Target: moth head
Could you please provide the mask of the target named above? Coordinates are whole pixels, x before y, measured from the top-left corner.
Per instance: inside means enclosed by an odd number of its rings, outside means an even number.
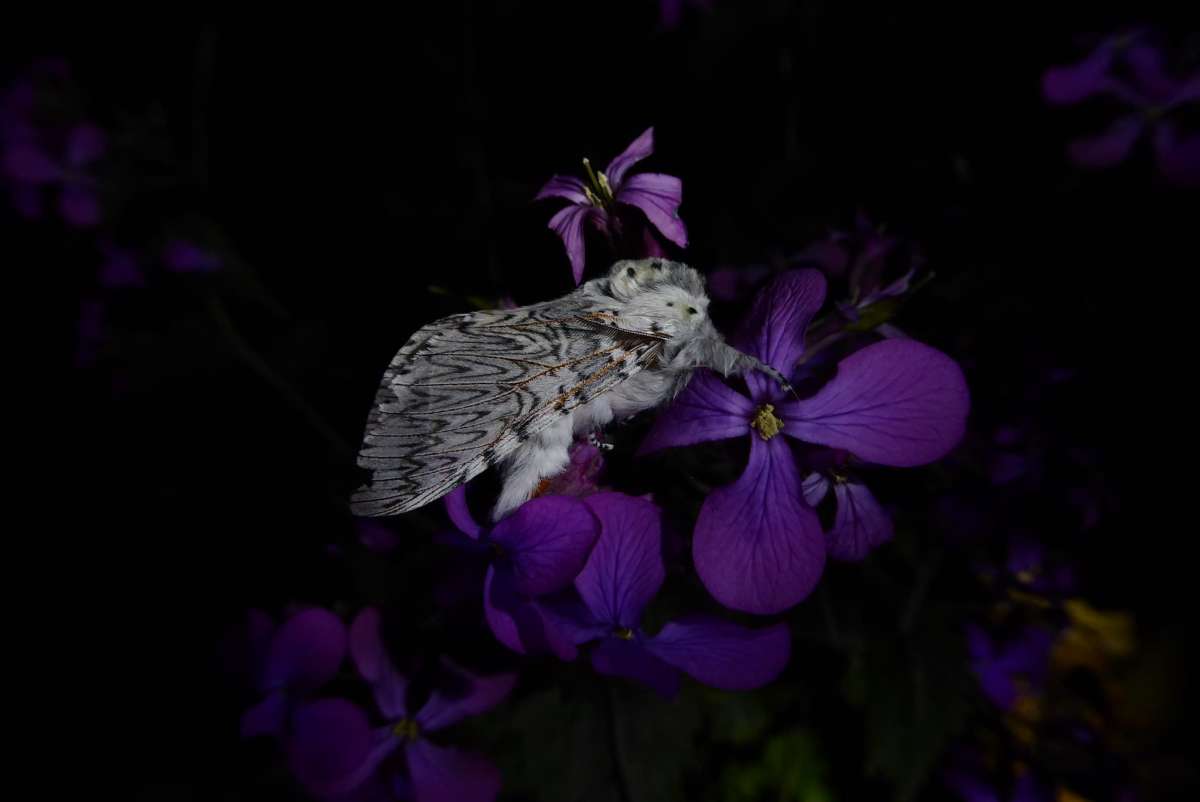
[[[609,273],[609,286],[611,294],[620,300],[633,303],[644,315],[678,321],[685,330],[706,321],[709,302],[702,277],[693,268],[681,263],[659,258],[636,260],[621,260],[614,264]]]
[[[629,300],[638,295],[665,281],[670,272],[670,266],[678,264],[660,258],[628,260],[617,261],[612,267],[609,274],[610,292],[620,300]]]

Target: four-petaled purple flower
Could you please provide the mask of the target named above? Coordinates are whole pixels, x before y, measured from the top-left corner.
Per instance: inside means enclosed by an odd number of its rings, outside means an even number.
[[[888,340],[868,345],[839,362],[836,376],[809,399],[785,398],[778,386],[755,373],[746,377],[750,397],[732,389],[713,374],[702,372],[657,421],[641,447],[641,452],[741,436],[752,440],[748,468],[734,484],[712,492],[703,504],[694,530],[693,555],[697,572],[713,596],[727,607],[757,613],[778,613],[805,598],[821,576],[828,547],[816,514],[805,500],[802,473],[787,438],[846,451],[866,462],[898,467],[919,466],[937,460],[957,444],[963,434],[969,401],[965,380],[958,365],[940,351],[912,340]],[[759,294],[738,338],[738,346],[791,377],[803,353],[805,328],[824,300],[825,280],[817,270],[784,272]],[[837,551],[849,556],[861,550],[852,518],[877,518],[876,505],[862,486],[845,486],[840,495],[854,509],[844,514]]]
[[[253,671],[257,688],[264,696],[263,700],[246,712],[241,719],[241,731],[243,738],[262,735],[281,736],[286,732],[289,713],[303,698],[328,682],[336,675],[347,650],[347,634],[344,625],[334,614],[324,609],[314,608],[295,614],[276,630],[261,613],[255,613],[251,620],[256,631],[258,662]]]
[[[294,714],[288,748],[291,767],[300,783],[317,796],[334,796],[367,789],[376,790],[381,798],[395,797],[425,802],[490,802],[500,792],[500,772],[482,755],[433,744],[425,736],[471,716],[486,712],[504,699],[516,683],[515,673],[479,678],[443,658],[442,665],[450,682],[434,691],[420,708],[412,710],[407,699],[409,682],[392,664],[380,634],[380,615],[375,609],[362,610],[351,626],[350,645],[351,657],[360,675],[370,684],[382,724],[373,726],[367,712],[351,702],[335,697],[302,705]]]
[[[967,639],[972,668],[984,693],[995,705],[1004,710],[1012,709],[1023,689],[1031,690],[1041,687],[1048,671],[1050,651],[1054,641],[1054,633],[1039,627],[1031,628],[999,647],[982,628],[971,624],[967,631]]]
[[[1068,147],[1068,156],[1078,166],[1093,168],[1111,167],[1125,160],[1142,134],[1150,130],[1159,171],[1172,182],[1186,186],[1200,186],[1200,132],[1182,133],[1166,115],[1184,105],[1200,102],[1200,73],[1180,80],[1167,72],[1162,51],[1145,40],[1142,33],[1106,38],[1084,59],[1074,64],[1047,70],[1043,77],[1043,94],[1049,102],[1063,105],[1079,103],[1089,98],[1102,95],[1112,97],[1132,109],[1132,113],[1119,117],[1104,133],[1074,141]],[[1120,68],[1127,70],[1127,78],[1113,72]]]
[[[473,519],[466,502],[465,487],[460,487],[445,498],[446,509],[454,525],[469,539],[468,547],[488,554],[491,560],[484,584],[484,607],[487,620],[496,638],[510,648],[521,653],[550,651],[565,659],[574,659],[577,650],[550,618],[550,611],[531,600],[567,589],[582,569],[600,533],[599,522],[582,500],[563,496],[544,496],[530,500],[490,529],[485,529]]]
[[[562,238],[571,264],[575,283],[582,282],[585,263],[584,224],[590,221],[612,240],[619,241],[632,235],[626,228],[640,228],[640,220],[629,215],[633,209],[638,209],[663,237],[681,247],[687,247],[687,230],[677,210],[682,200],[682,181],[677,177],[655,173],[627,174],[630,167],[653,153],[653,128],[648,128],[601,172],[596,173],[586,157],[583,162],[587,175],[587,182],[571,176],[554,175],[540,190],[534,200],[555,197],[565,198],[571,203],[551,218],[549,227]],[[645,236],[637,238],[635,256],[662,255],[645,251],[654,249],[651,233],[645,229]]]
[[[774,680],[785,669],[790,653],[790,635],[785,623],[753,630],[708,615],[689,615],[666,624],[657,635],[649,636],[639,628],[642,612],[664,583],[661,512],[652,502],[615,493],[603,493],[587,497],[587,504],[601,521],[602,533],[587,563],[573,583],[583,603],[564,613],[562,621],[577,644],[599,640],[590,657],[597,672],[632,678],[669,697],[678,691],[682,671],[706,685],[731,690],[754,689]]]

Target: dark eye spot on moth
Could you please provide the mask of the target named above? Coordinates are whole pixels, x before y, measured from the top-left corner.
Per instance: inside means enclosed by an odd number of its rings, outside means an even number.
[[[668,307],[672,307],[674,306],[673,302],[666,302],[666,306]]]
[[[687,310],[688,314],[689,314],[693,315],[697,313],[697,310],[693,307],[688,307]]]
[[[634,277],[636,275],[636,271],[634,267],[631,267],[627,268],[626,274],[630,277]]]

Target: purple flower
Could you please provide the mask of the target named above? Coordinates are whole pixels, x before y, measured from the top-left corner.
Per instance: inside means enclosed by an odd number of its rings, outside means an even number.
[[[787,438],[847,451],[862,461],[898,467],[923,465],[939,458],[955,446],[963,434],[969,402],[965,380],[957,364],[941,352],[912,340],[888,340],[869,345],[840,361],[836,376],[810,398],[798,400],[784,396],[777,386],[756,374],[745,377],[750,395],[742,395],[708,372],[699,375],[656,422],[642,446],[641,452],[745,435],[751,442],[749,464],[735,484],[713,491],[703,504],[693,535],[693,555],[698,575],[715,598],[727,607],[757,613],[776,613],[807,597],[822,573],[827,547],[817,516],[805,498],[801,470]],[[785,272],[760,293],[738,339],[739,346],[791,377],[803,353],[805,328],[824,300],[825,280],[817,270]],[[842,518],[850,528],[874,502],[860,489],[845,486],[841,494],[859,510]],[[855,551],[850,534],[838,552]]]
[[[265,698],[244,714],[241,721],[242,737],[262,735],[281,736],[285,731],[289,712],[298,701],[331,680],[339,669],[347,649],[347,633],[341,621],[328,610],[314,608],[296,614],[271,633],[262,621],[257,621],[258,642],[264,643],[270,633],[269,645],[255,650],[262,662],[255,669],[257,689]]]
[[[13,134],[14,126],[9,124],[10,131],[3,148],[2,160],[3,172],[13,183],[11,193],[17,210],[29,218],[41,215],[41,188],[55,186],[58,190],[58,206],[60,214],[68,224],[80,227],[92,227],[100,222],[101,214],[95,179],[85,170],[103,156],[107,148],[107,137],[99,127],[90,123],[80,123],[69,130],[60,153],[52,154],[35,129],[14,129],[24,131],[19,135]]]
[[[1131,113],[1119,116],[1104,133],[1075,140],[1068,145],[1068,156],[1078,166],[1090,168],[1111,167],[1125,160],[1143,134],[1149,130],[1159,171],[1172,182],[1186,186],[1200,186],[1200,133],[1181,133],[1167,115],[1182,106],[1200,101],[1200,72],[1184,79],[1168,74],[1162,51],[1144,40],[1144,35],[1136,34],[1107,38],[1079,63],[1047,70],[1043,76],[1043,93],[1048,102],[1061,105],[1074,104],[1099,95],[1111,97],[1130,109]]]
[[[638,219],[629,217],[630,210],[637,209],[663,237],[681,247],[687,247],[687,230],[677,212],[682,199],[682,181],[677,177],[655,173],[626,174],[630,168],[653,153],[653,130],[651,126],[600,173],[594,172],[588,159],[582,160],[588,177],[586,183],[576,177],[555,175],[540,190],[534,200],[552,197],[566,198],[570,203],[551,218],[549,227],[562,238],[571,264],[575,283],[582,282],[585,258],[584,224],[589,221],[614,241],[629,237],[626,227],[642,228]],[[654,248],[658,246],[646,229],[635,243],[639,256],[649,255],[645,238],[649,235]]]
[[[600,673],[626,677],[644,683],[667,697],[677,692],[682,671],[706,685],[735,691],[759,687],[775,679],[786,666],[790,652],[790,635],[785,623],[753,630],[707,615],[689,615],[666,624],[657,635],[649,636],[639,628],[642,612],[664,583],[661,537],[661,512],[652,502],[615,493],[591,495],[586,502],[602,523],[602,534],[574,585],[583,603],[566,619],[577,643],[599,640],[591,655],[592,666]]]
[[[967,631],[968,648],[972,667],[986,696],[1001,709],[1010,710],[1016,703],[1023,684],[1030,688],[1038,688],[1044,682],[1054,635],[1043,628],[1030,628],[1006,644],[997,645],[981,627],[970,625]]]
[[[301,706],[294,714],[288,748],[290,767],[303,786],[320,797],[346,794],[374,782],[421,802],[489,802],[499,793],[500,773],[484,756],[434,744],[424,737],[468,717],[486,712],[504,699],[516,683],[516,674],[477,677],[443,658],[442,665],[460,694],[437,689],[421,707],[411,712],[407,699],[408,681],[392,664],[380,635],[378,611],[368,608],[359,613],[350,630],[350,653],[359,673],[371,686],[377,711],[385,723],[373,727],[366,711],[344,699],[324,699]]]
[[[221,261],[217,256],[203,249],[190,241],[177,239],[168,242],[163,251],[163,260],[167,268],[175,272],[186,273],[213,272],[221,266]]]
[[[445,497],[445,505],[452,522],[469,541],[468,547],[489,554],[491,561],[484,583],[485,615],[496,638],[510,648],[521,653],[550,651],[565,659],[574,659],[576,647],[565,638],[546,607],[533,601],[537,597],[555,593],[567,589],[582,569],[600,533],[600,525],[586,504],[578,499],[561,496],[544,496],[528,501],[488,531],[474,520],[466,504],[465,487],[460,487]]]
[[[831,471],[828,475],[818,472],[811,473],[803,482],[804,499],[809,506],[815,508],[825,497],[832,485],[837,505],[834,523],[826,535],[825,543],[828,556],[838,560],[856,561],[864,559],[870,551],[893,537],[894,528],[890,517],[863,483],[841,472]]]

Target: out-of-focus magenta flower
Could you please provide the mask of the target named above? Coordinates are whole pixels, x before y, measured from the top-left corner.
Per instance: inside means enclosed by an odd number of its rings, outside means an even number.
[[[489,530],[474,521],[466,502],[465,485],[445,497],[446,510],[468,548],[488,554],[491,561],[484,583],[484,605],[486,618],[496,638],[511,649],[522,653],[549,651],[564,659],[574,659],[576,648],[554,624],[547,609],[535,601],[536,597],[557,593],[569,587],[584,565],[600,533],[599,521],[580,499],[561,496],[544,496],[528,501]]]
[[[1150,136],[1159,170],[1170,181],[1185,186],[1200,186],[1200,132],[1181,132],[1170,115],[1182,106],[1200,102],[1200,73],[1179,79],[1168,72],[1162,50],[1147,41],[1143,31],[1132,34],[1107,38],[1079,63],[1048,69],[1043,76],[1043,95],[1051,104],[1075,104],[1096,96],[1112,97],[1131,109],[1131,113],[1118,117],[1104,133],[1075,140],[1068,145],[1068,157],[1077,165],[1088,168],[1107,168],[1123,162],[1144,133]]]
[[[289,713],[299,702],[332,679],[336,674],[346,653],[347,635],[344,625],[332,612],[315,607],[294,615],[277,629],[263,624],[261,615],[257,616],[259,643],[265,643],[269,634],[269,644],[255,651],[261,655],[261,664],[254,669],[257,688],[264,698],[244,714],[241,721],[242,737],[265,735],[282,736],[286,730]]]
[[[1032,627],[1006,643],[998,646],[980,626],[969,625],[967,632],[968,648],[972,667],[986,696],[1002,710],[1012,710],[1021,692],[1020,683],[1024,683],[1028,689],[1040,689],[1048,672],[1050,651],[1054,641],[1053,633],[1040,627]]]
[[[938,350],[912,340],[888,340],[868,345],[839,362],[836,376],[810,398],[799,400],[785,396],[776,384],[755,373],[746,377],[749,397],[734,390],[710,372],[702,372],[658,419],[640,448],[642,452],[740,436],[751,438],[750,462],[736,483],[712,492],[704,502],[693,534],[693,556],[697,571],[713,597],[728,607],[755,613],[776,613],[807,597],[822,574],[827,548],[818,518],[805,499],[801,472],[787,438],[846,451],[861,461],[897,467],[921,466],[942,457],[961,440],[970,399],[959,365]],[[803,354],[805,329],[824,301],[825,280],[817,270],[785,272],[760,293],[736,341],[742,349],[792,377]],[[871,503],[861,491],[847,486],[842,493],[858,512],[843,515],[846,537],[839,539],[838,553],[850,554],[862,547],[862,534],[854,535],[855,522],[877,517],[861,515]]]
[[[372,688],[377,713],[384,723],[374,727],[366,711],[345,699],[324,699],[302,705],[294,713],[288,747],[290,765],[299,782],[314,795],[325,797],[340,796],[375,785],[421,802],[489,802],[497,796],[502,782],[498,770],[482,755],[433,744],[425,737],[470,716],[482,714],[504,700],[516,683],[515,673],[480,678],[443,658],[442,665],[449,680],[446,689],[436,690],[421,707],[413,711],[408,702],[408,679],[399,673],[390,659],[380,634],[378,611],[368,607],[355,618],[350,631],[350,655],[360,675]]]
[[[168,242],[163,250],[163,261],[167,268],[175,272],[184,273],[196,273],[211,272],[220,268],[221,264],[219,257],[188,240],[176,239]]]
[[[687,247],[687,229],[677,213],[682,199],[682,181],[677,177],[656,173],[626,174],[633,165],[651,155],[653,151],[653,127],[644,132],[619,155],[611,161],[603,172],[595,173],[588,159],[583,159],[588,181],[571,176],[554,175],[539,191],[534,200],[554,197],[565,198],[570,203],[551,218],[549,226],[564,241],[576,285],[582,281],[585,264],[584,226],[589,221],[614,241],[628,235],[624,230],[631,223],[630,210],[637,209],[663,237],[681,247]],[[646,252],[644,234],[638,237],[638,256],[663,255]]]
[[[59,213],[66,222],[77,227],[92,227],[100,222],[101,214],[96,181],[87,169],[103,156],[107,148],[107,136],[98,126],[85,122],[75,126],[68,131],[60,152],[53,154],[36,129],[15,129],[9,124],[9,139],[3,143],[2,165],[4,174],[12,183],[11,192],[17,210],[28,217],[39,217],[42,213],[41,198],[43,189],[49,187],[57,189]],[[21,132],[13,136],[14,129]]]
[[[688,615],[665,625],[657,635],[649,636],[640,627],[642,612],[661,587],[665,577],[662,556],[661,511],[651,502],[617,493],[603,493],[587,497],[586,502],[602,523],[601,536],[574,584],[583,603],[565,618],[576,644],[599,640],[590,657],[597,672],[630,678],[643,683],[669,698],[677,692],[682,672],[709,686],[732,690],[754,689],[774,680],[786,666],[790,653],[790,635],[785,623],[753,630],[707,615]]]

